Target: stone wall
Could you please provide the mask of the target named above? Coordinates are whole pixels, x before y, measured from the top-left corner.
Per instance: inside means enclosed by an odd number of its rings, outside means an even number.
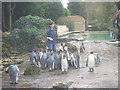
[[[69,30],[67,26],[65,25],[57,25],[58,27],[58,32],[57,30],[58,35],[66,32],[69,32]]]
[[[77,31],[84,32],[85,30],[85,19],[81,16],[68,16],[66,17],[61,17],[57,20],[57,24],[60,25],[62,25],[68,23],[72,23],[73,24],[73,28],[74,30],[72,31]]]
[[[74,22],[74,31],[78,31],[83,32],[85,31],[85,26],[84,22],[80,21],[82,22]]]

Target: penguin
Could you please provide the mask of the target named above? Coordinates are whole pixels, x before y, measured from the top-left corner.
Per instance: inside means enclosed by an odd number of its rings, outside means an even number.
[[[47,61],[49,57],[50,57],[51,53],[49,48],[48,47],[47,52]],[[46,63],[47,68],[48,66],[48,61]]]
[[[41,58],[41,62],[39,63],[41,63],[41,67],[42,69],[46,69],[47,56],[46,51],[44,49],[43,54]]]
[[[58,52],[58,68],[61,69],[61,65],[62,55],[62,50],[61,50],[59,51]]]
[[[53,51],[52,51],[50,56],[47,61],[48,61],[48,67],[50,72],[53,71],[54,71],[54,67],[55,63]]]
[[[64,50],[67,51],[68,51],[68,48],[66,44],[65,43]]]
[[[66,50],[64,50],[63,55],[65,55],[65,56],[68,61],[68,55]]]
[[[93,51],[91,51],[87,59],[86,66],[90,67],[89,68],[89,72],[94,72],[95,64],[95,57]]]
[[[63,45],[63,44],[62,42],[59,48],[62,52],[64,50]]]
[[[35,51],[33,50],[29,57],[30,57],[30,65],[34,65],[37,60]]]
[[[41,62],[41,58],[43,54],[41,50],[38,51],[38,52],[37,65],[41,67],[41,63],[39,62]]]
[[[61,64],[62,74],[65,74],[63,73],[68,71],[68,64],[67,60],[66,55],[63,54],[62,57]]]
[[[51,54],[50,49],[48,49],[47,52],[47,60],[49,58]]]
[[[77,48],[75,48],[75,54],[74,52],[75,61],[77,66],[76,69],[80,68],[80,61],[79,63],[80,59],[80,56],[79,56]]]
[[[58,68],[59,60],[59,56],[57,51],[55,49],[54,54],[54,62],[55,64],[54,69],[57,70]]]
[[[45,47],[46,50],[46,54],[48,50],[49,49],[47,45],[46,48]]]
[[[7,67],[5,71],[8,71],[9,72],[10,80],[10,84],[18,84],[18,81],[20,73],[19,68],[18,69],[17,65],[9,65],[11,66]]]
[[[77,69],[76,59],[74,53],[75,55],[75,51],[73,51],[70,58],[71,62],[71,66],[74,67],[74,65]]]
[[[82,43],[80,47],[80,52],[84,52],[85,50],[84,43]]]
[[[95,59],[95,63],[98,64],[100,63],[100,59],[98,55],[98,53],[94,53]]]

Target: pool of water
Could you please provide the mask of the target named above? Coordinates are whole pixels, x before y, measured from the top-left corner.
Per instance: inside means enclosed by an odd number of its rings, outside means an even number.
[[[73,38],[73,37],[80,38],[82,37],[86,39],[87,40],[112,40],[112,36],[111,38],[109,32],[102,33],[96,32],[97,33],[92,32],[94,33],[91,32],[89,33],[79,33],[69,34],[61,36],[60,37]]]

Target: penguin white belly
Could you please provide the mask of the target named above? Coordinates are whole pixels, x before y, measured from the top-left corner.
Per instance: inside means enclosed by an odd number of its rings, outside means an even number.
[[[88,67],[90,68],[94,68],[95,66],[95,59],[94,55],[89,55],[88,60]]]
[[[62,66],[62,68],[66,70],[67,70],[68,66],[68,64],[67,60],[62,60],[62,64],[61,62]]]

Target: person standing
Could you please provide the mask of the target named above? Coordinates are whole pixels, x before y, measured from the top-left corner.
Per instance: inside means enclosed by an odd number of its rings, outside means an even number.
[[[46,33],[47,40],[49,49],[55,51],[56,50],[56,46],[57,36],[57,31],[54,26],[54,23],[52,22],[49,23],[49,28]]]

